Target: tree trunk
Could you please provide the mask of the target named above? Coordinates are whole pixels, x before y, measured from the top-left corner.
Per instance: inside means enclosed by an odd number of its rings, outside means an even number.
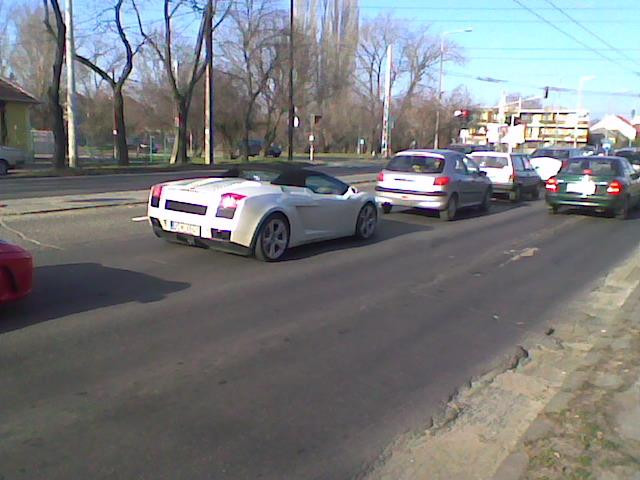
[[[243,144],[241,153],[243,157],[244,161],[249,162],[249,132],[251,125],[251,111],[252,105],[245,115],[244,121]]]
[[[114,90],[114,115],[116,134],[116,147],[118,158],[118,166],[125,166],[129,165],[129,160],[127,140],[126,129],[126,125],[124,113],[124,101],[122,91],[119,87]]]
[[[51,117],[51,122],[54,138],[54,147],[53,166],[57,169],[62,169],[66,167],[66,152],[67,140],[65,132],[65,124],[63,108],[60,103],[60,84],[62,69],[64,58],[62,53],[60,53],[60,49],[64,50],[64,43],[61,48],[58,44],[58,50],[53,68],[53,75],[52,82],[48,89],[49,106]]]
[[[171,160],[172,165],[177,163],[184,164],[188,163],[189,159],[187,155],[187,145],[188,141],[187,134],[187,121],[189,106],[187,102],[183,100],[176,101],[176,105],[178,114],[178,124],[176,129],[176,133]]]

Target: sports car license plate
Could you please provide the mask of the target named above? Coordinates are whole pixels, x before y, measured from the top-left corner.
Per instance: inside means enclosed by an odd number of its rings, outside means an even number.
[[[171,221],[169,227],[171,231],[177,233],[181,233],[196,236],[200,236],[201,231],[200,226],[187,224],[184,223]]]
[[[567,183],[567,193],[577,193],[583,195],[593,195],[596,190],[596,184],[593,182],[579,182],[575,183]]]

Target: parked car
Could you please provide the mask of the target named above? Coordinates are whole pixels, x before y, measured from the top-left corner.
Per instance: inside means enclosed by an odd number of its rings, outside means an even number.
[[[635,171],[640,171],[640,149],[631,147],[628,148],[619,149],[614,152],[614,155],[625,158],[630,162]]]
[[[468,154],[479,151],[494,151],[493,146],[489,145],[460,144],[452,144],[447,147],[447,149],[455,151],[466,154]]]
[[[514,202],[518,202],[522,200],[523,195],[528,195],[536,201],[539,197],[539,193],[541,185],[541,180],[529,161],[527,154],[514,153],[486,152],[475,152],[470,155],[478,165],[481,170],[485,172],[492,183],[493,193],[497,195],[507,195],[510,200]]]
[[[24,150],[17,148],[0,145],[0,176],[8,175],[9,170],[25,165],[27,154]]]
[[[477,207],[485,211],[489,209],[492,192],[492,185],[485,172],[481,171],[471,158],[453,150],[408,150],[396,154],[378,176],[376,188],[376,202],[381,205],[384,213],[390,213],[393,206],[400,206],[429,209],[438,211],[441,219],[449,221],[454,219],[459,208]]]
[[[640,200],[640,173],[636,172],[624,157],[590,156],[588,157],[576,157],[566,160],[557,175],[547,180],[546,187],[546,199],[551,213],[556,214],[561,207],[583,207],[611,213],[622,219],[626,219],[631,209],[636,206]]]
[[[585,156],[591,154],[582,149],[565,147],[546,147],[537,149],[531,154],[530,162],[542,180],[545,181],[558,173],[562,165],[562,161],[574,157]]]
[[[18,246],[10,244],[0,240],[0,303],[14,301],[24,297],[30,293],[32,289],[33,273],[33,260],[30,253]]]
[[[264,141],[260,140],[249,140],[247,148],[243,146],[244,142],[238,144],[231,154],[231,158],[237,158],[244,155],[245,151],[247,152],[247,156],[251,157],[260,155],[264,148]],[[282,149],[279,145],[273,144],[268,147],[266,152],[266,156],[270,156],[275,158],[279,158],[282,153]]]
[[[216,248],[246,255],[254,254],[257,259],[270,262],[280,260],[288,248],[311,242],[349,236],[368,239],[375,233],[378,218],[374,195],[362,192],[336,178],[311,169],[283,164],[271,165],[250,164],[232,168],[218,177],[177,181],[156,185],[151,189],[148,208],[148,214],[155,236],[191,245]]]

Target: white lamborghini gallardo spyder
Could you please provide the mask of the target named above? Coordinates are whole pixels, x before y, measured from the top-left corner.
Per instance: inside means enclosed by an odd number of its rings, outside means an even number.
[[[215,177],[174,181],[153,186],[150,193],[148,208],[148,217],[156,236],[190,245],[215,248],[245,255],[255,254],[256,258],[265,261],[279,261],[288,248],[312,242],[350,236],[368,240],[376,231],[378,214],[374,196],[353,187],[327,174],[298,166],[249,164],[235,167]]]

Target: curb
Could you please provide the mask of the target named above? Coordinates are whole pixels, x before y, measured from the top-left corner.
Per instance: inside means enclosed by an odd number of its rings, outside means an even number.
[[[99,168],[91,167],[75,169],[75,170],[67,168],[63,170],[44,169],[40,170],[35,169],[31,172],[28,170],[14,170],[5,178],[12,179],[53,178],[84,177],[89,176],[123,175],[130,174],[161,173],[174,173],[204,170],[224,170],[238,164],[238,162],[221,162],[213,165],[197,164],[190,164],[183,166],[173,167],[169,166],[155,167],[151,166],[109,167]],[[328,164],[322,160],[309,165],[316,166],[325,166]],[[297,164],[302,162],[294,160]],[[262,163],[258,161],[254,163]]]
[[[18,212],[13,212],[5,213],[0,210],[0,216],[5,217],[14,217],[30,215],[69,212],[69,211],[95,209],[102,208],[108,208],[126,206],[143,205],[147,204],[147,200],[137,200],[133,201],[127,201],[106,203],[102,204],[84,205],[46,209],[41,209]],[[360,180],[351,182],[347,182],[351,185],[364,185],[374,183],[376,179],[372,179],[368,180]]]

